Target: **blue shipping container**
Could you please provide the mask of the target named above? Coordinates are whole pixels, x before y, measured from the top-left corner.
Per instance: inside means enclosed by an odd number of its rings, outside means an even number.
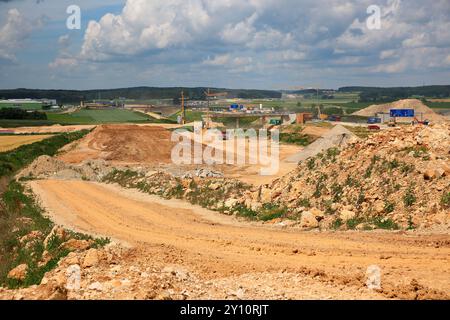
[[[381,123],[381,118],[372,117],[368,119],[367,123],[370,124],[374,124]]]
[[[414,109],[394,109],[390,110],[390,116],[393,117],[413,117],[415,116],[415,112]]]

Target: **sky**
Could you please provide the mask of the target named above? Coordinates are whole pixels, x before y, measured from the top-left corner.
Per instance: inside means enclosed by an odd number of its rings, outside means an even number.
[[[353,85],[390,87],[395,86],[417,86],[450,83],[450,0],[425,1],[419,0],[194,0],[0,0],[0,88],[81,89],[95,89],[140,86],[168,86],[244,88],[264,89],[335,88]],[[76,4],[80,9],[80,29],[68,29],[66,21],[72,17],[66,8]]]

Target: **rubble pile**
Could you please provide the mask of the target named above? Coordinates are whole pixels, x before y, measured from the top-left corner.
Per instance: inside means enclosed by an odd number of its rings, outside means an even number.
[[[256,191],[246,193],[240,202],[251,208],[257,207],[268,203],[274,203],[287,208],[287,216],[297,218],[301,227],[312,228],[320,227],[326,229],[330,228],[343,229],[347,228],[368,229],[382,228],[389,229],[418,229],[441,228],[448,229],[450,225],[450,161],[450,125],[448,123],[431,126],[404,127],[391,129],[376,134],[365,140],[354,141],[342,150],[333,148],[301,162],[296,170],[268,185],[263,186]]]
[[[113,170],[113,167],[104,160],[86,160],[79,164],[69,164],[56,158],[45,155],[39,157],[32,163],[18,174],[15,178],[20,179],[45,179],[49,178],[58,179],[81,179],[95,181],[100,181]]]

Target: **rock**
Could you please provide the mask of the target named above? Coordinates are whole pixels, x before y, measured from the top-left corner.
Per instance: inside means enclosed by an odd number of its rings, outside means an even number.
[[[271,203],[272,199],[272,190],[268,188],[262,188],[261,190],[260,199],[262,203]]]
[[[85,250],[89,248],[91,244],[89,241],[85,240],[70,239],[61,245],[62,248],[75,251],[81,251]]]
[[[315,215],[309,211],[306,211],[302,213],[302,214],[300,222],[300,227],[305,228],[317,228],[319,225]]]
[[[379,213],[383,213],[384,212],[384,208],[385,206],[383,201],[379,200],[378,200],[376,201],[375,202],[373,207],[375,211],[375,212],[379,214]]]
[[[68,299],[67,294],[67,289],[66,289],[62,286],[60,286],[56,284],[47,284],[40,290],[41,294],[42,295],[38,296],[38,300],[44,300],[61,301],[66,300]]]
[[[7,277],[10,279],[12,279],[22,281],[26,278],[28,270],[28,265],[26,264],[21,264],[13,269],[9,272]]]
[[[324,212],[316,208],[313,208],[308,211],[315,216],[316,220],[321,221],[325,216]]]
[[[341,220],[345,222],[354,218],[355,218],[356,214],[355,212],[348,210],[344,210],[346,209],[342,210],[341,211],[339,216]]]
[[[228,208],[232,208],[236,206],[238,203],[239,205],[239,200],[231,198],[226,201],[225,200],[224,206]]]
[[[62,241],[64,242],[66,239],[66,232],[64,228],[58,226],[54,226],[50,233],[47,236],[44,241],[44,247],[47,248],[50,240],[53,238],[51,237],[57,237]]]
[[[99,261],[99,254],[97,249],[89,249],[87,252],[85,257],[84,258],[82,266],[86,268],[98,265]]]
[[[424,173],[424,178],[427,180],[434,180],[432,179],[436,178],[436,171],[433,169],[426,169]]]
[[[78,265],[79,263],[80,262],[77,254],[73,252],[70,252],[66,257],[64,260],[64,263],[68,265]]]
[[[42,237],[42,232],[38,231],[31,231],[30,233],[24,236],[20,239],[20,243],[25,243],[33,241]]]
[[[217,190],[220,189],[221,185],[220,183],[211,183],[213,184],[209,185],[209,189],[213,190]]]

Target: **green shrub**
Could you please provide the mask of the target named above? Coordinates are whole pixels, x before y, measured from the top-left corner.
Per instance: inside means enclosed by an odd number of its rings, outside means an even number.
[[[311,204],[309,199],[307,198],[303,198],[298,200],[297,205],[302,207],[309,208],[311,207]]]
[[[450,208],[450,192],[447,192],[443,194],[441,198],[441,205],[445,208]]]
[[[315,160],[314,158],[310,158],[307,162],[307,167],[310,171],[311,170],[315,168]]]
[[[60,148],[69,143],[79,139],[86,135],[90,131],[86,130],[76,132],[60,134],[32,144],[20,146],[19,148],[6,152],[0,153],[0,176],[8,176],[13,174],[17,171],[30,163],[40,156],[45,155],[54,156]]]
[[[375,217],[372,222],[376,227],[380,229],[391,230],[398,230],[399,228],[399,226],[392,220],[388,218]]]
[[[413,188],[411,185],[406,191],[403,197],[403,201],[405,206],[408,207],[410,207],[416,203],[416,199],[417,200],[413,190]]]
[[[392,213],[395,209],[395,204],[391,202],[387,201],[385,201],[384,208],[384,212],[387,213]]]

